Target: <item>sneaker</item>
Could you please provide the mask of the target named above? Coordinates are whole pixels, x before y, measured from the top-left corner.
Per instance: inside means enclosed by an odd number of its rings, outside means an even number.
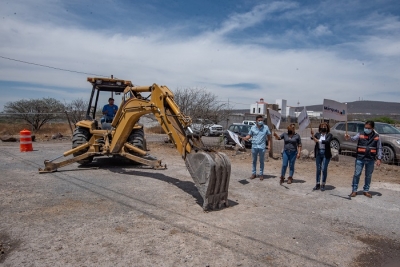
[[[251,179],[255,179],[256,178],[256,174],[252,174],[250,178]]]
[[[321,185],[321,189],[320,187],[321,191],[325,191],[325,185]]]
[[[315,190],[319,190],[320,188],[320,184],[316,184],[316,186],[312,189]]]
[[[357,196],[357,192],[353,191],[350,195],[350,197],[356,197]]]

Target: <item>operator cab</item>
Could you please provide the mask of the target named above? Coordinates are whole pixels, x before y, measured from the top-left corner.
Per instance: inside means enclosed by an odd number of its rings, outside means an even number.
[[[106,94],[110,94],[105,98],[111,97],[112,99],[114,95],[120,95],[124,92],[125,88],[129,86],[133,86],[131,81],[126,80],[114,79],[112,75],[111,78],[88,77],[86,80],[92,84],[92,90],[88,105],[88,108],[86,114],[86,120],[94,120],[96,128],[99,129],[99,121],[103,116],[103,114],[99,115],[98,112],[96,118],[96,113],[98,106],[101,107],[106,103],[100,103],[99,105],[100,92],[106,92]],[[101,129],[111,129],[111,124],[113,124],[109,122],[105,122],[101,124]],[[132,91],[130,97],[136,97]],[[102,99],[104,98],[104,94],[102,94]],[[126,100],[124,95],[123,100]]]

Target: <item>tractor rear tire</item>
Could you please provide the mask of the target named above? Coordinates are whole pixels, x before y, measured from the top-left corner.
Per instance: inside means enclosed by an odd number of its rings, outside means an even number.
[[[133,130],[128,138],[128,142],[134,146],[142,150],[145,150],[146,148],[144,134],[144,129],[142,128],[138,129],[135,129]]]
[[[90,138],[90,133],[88,129],[80,127],[77,127],[74,132],[73,134],[72,143],[72,148],[75,148],[79,146],[88,142],[89,142]],[[76,162],[82,165],[90,164],[93,160],[93,156],[80,160]],[[81,155],[87,152],[89,148],[85,148],[73,154],[74,157]]]

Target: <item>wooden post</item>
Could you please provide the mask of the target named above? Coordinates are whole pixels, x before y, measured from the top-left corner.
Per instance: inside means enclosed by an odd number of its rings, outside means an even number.
[[[269,109],[267,109],[267,125],[269,128],[271,132],[271,145],[272,146],[268,147],[269,151],[269,157],[272,158],[273,156],[273,144],[272,131],[273,127],[269,111]],[[267,139],[268,141],[268,136]]]

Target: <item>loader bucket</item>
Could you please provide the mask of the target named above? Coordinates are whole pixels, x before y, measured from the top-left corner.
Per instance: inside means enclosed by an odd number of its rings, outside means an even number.
[[[200,151],[196,153],[193,152],[187,155],[185,161],[186,166],[194,181],[203,199],[203,209],[207,211],[211,204],[212,209],[221,208],[222,204],[228,207],[228,191],[231,169],[231,165],[228,157],[224,153],[214,152],[206,152]]]

